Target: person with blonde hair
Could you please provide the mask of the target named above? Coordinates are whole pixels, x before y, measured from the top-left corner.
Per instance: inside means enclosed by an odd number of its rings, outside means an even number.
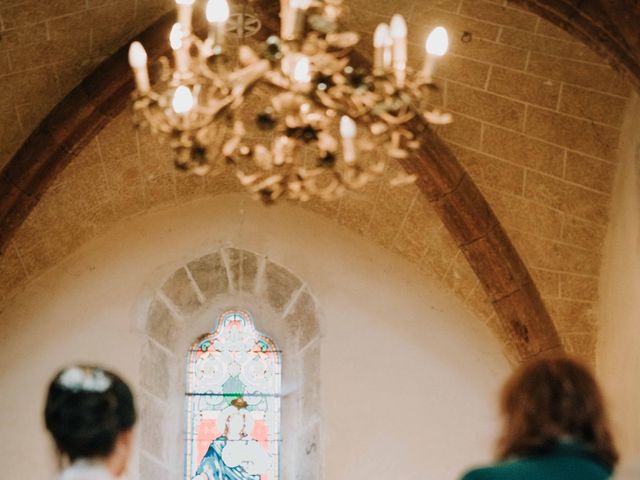
[[[132,393],[126,383],[116,374],[95,366],[73,366],[63,370],[56,375],[49,386],[44,414],[46,427],[53,437],[58,452],[61,471],[58,480],[112,480],[118,478],[125,472],[131,450],[133,426],[136,420],[136,415]]]
[[[504,386],[500,404],[503,421],[503,428],[497,450],[498,463],[490,466],[474,469],[462,476],[463,480],[603,480],[609,478],[618,459],[618,454],[611,435],[602,394],[593,376],[587,367],[577,360],[564,356],[556,356],[537,359],[525,364],[514,373]]]

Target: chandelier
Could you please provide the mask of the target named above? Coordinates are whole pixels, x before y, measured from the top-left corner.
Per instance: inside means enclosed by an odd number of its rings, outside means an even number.
[[[229,31],[230,7],[226,0],[209,0],[205,10],[209,28],[206,39],[196,35],[192,28],[192,14],[195,0],[177,0],[177,18],[169,37],[174,61],[164,57],[159,60],[159,76],[152,87],[149,78],[146,53],[140,42],[132,42],[129,51],[129,60],[135,76],[136,90],[133,95],[134,122],[139,127],[147,129],[174,150],[176,168],[199,175],[213,174],[230,167],[243,186],[256,197],[267,203],[283,198],[305,201],[315,198],[330,200],[384,177],[389,161],[409,158],[421,143],[409,125],[417,118],[432,124],[447,124],[452,116],[430,107],[430,94],[437,89],[433,82],[433,74],[438,60],[448,49],[448,34],[442,26],[434,29],[425,41],[426,56],[423,68],[415,71],[407,67],[407,25],[402,15],[394,15],[389,24],[379,24],[373,36],[373,69],[352,64],[352,51],[359,40],[358,34],[340,29],[339,18],[346,12],[342,0],[283,0],[281,7],[281,31],[253,49],[244,41],[233,49]],[[414,181],[413,175],[393,174],[389,180],[393,186]],[[264,102],[248,122],[245,111],[254,109]]]

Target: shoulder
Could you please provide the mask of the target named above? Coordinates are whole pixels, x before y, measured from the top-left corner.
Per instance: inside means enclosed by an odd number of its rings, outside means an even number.
[[[462,476],[461,480],[492,480],[501,478],[500,475],[500,469],[493,466],[489,466],[487,467],[475,468],[468,471]]]

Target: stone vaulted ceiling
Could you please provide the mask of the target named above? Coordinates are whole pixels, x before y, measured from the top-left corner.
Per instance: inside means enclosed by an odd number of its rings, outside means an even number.
[[[376,24],[398,10],[409,20],[413,59],[419,60],[425,33],[435,24],[444,24],[451,32],[453,46],[438,71],[443,89],[438,102],[455,115],[455,124],[437,130],[483,193],[527,265],[567,349],[592,360],[595,340],[597,285],[616,158],[616,149],[623,111],[631,91],[630,85],[587,46],[543,19],[515,5],[479,0],[397,0],[393,2],[352,0],[348,26],[364,34],[364,51]],[[11,240],[0,259],[0,299],[10,297],[16,289],[124,217],[155,207],[201,196],[238,191],[237,183],[228,176],[201,179],[176,175],[171,166],[170,153],[145,134],[133,131],[128,110],[118,115],[87,144],[55,180]],[[0,7],[0,164],[6,163],[46,114],[102,60],[174,5],[167,1],[92,1],[22,2],[5,0]],[[472,310],[492,325],[497,319],[475,274],[426,199],[415,186],[392,190],[381,183],[331,204],[310,203],[306,206],[403,255],[458,295]]]

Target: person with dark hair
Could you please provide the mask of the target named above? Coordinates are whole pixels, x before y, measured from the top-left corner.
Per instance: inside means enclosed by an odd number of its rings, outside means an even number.
[[[578,361],[564,356],[540,358],[524,365],[512,375],[504,387],[501,399],[501,411],[503,418],[503,431],[498,443],[497,455],[499,462],[494,465],[472,470],[463,476],[463,480],[603,480],[609,478],[618,459],[618,455],[610,432],[603,399],[599,388],[588,368]]]
[[[60,466],[63,470],[58,480],[112,480],[123,474],[126,468],[132,443],[132,428],[136,420],[136,415],[132,393],[126,383],[114,373],[92,366],[73,366],[63,370],[56,375],[49,386],[44,415],[46,427],[53,437],[59,454]]]

